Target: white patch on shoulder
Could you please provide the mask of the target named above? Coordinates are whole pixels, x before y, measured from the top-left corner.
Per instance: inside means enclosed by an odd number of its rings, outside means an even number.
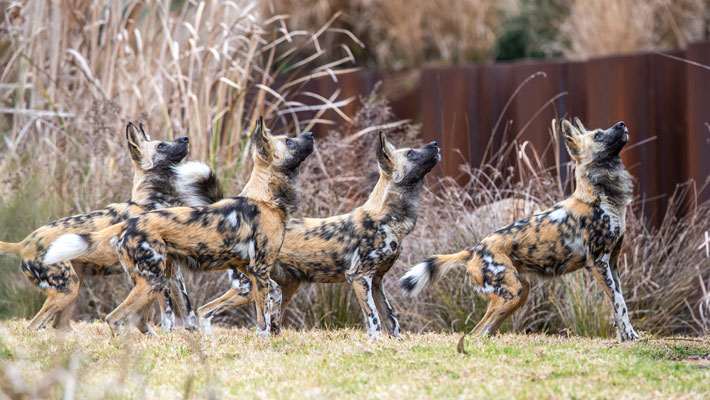
[[[395,250],[392,245],[398,241],[397,237],[393,234],[389,226],[385,225],[381,226],[381,231],[385,236],[383,241],[385,245],[381,248],[376,248],[368,253],[368,258],[373,259],[379,258],[393,254]]]
[[[237,225],[237,216],[236,211],[232,211],[226,218],[226,220],[233,226],[231,227],[236,227]]]
[[[43,280],[39,283],[39,287],[43,289],[49,288],[50,285],[45,281]]]
[[[566,210],[563,208],[558,208],[548,214],[549,219],[553,222],[562,222],[567,216]]]
[[[581,256],[585,256],[584,240],[581,234],[577,233],[574,236],[572,241],[565,241],[565,244],[570,250],[573,255]]]
[[[89,247],[89,243],[81,236],[77,234],[65,234],[60,236],[52,242],[48,250],[43,259],[43,264],[54,264],[74,259],[85,255]]]
[[[600,207],[604,212],[604,216],[608,216],[610,223],[610,230],[612,233],[616,232],[616,229],[619,228],[621,234],[623,234],[625,230],[625,221],[619,219],[619,218],[615,212],[614,208],[609,204],[603,201],[602,200]]]

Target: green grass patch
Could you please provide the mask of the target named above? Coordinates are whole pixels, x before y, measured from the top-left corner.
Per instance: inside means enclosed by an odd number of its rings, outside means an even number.
[[[405,341],[384,338],[373,342],[359,329],[299,331],[286,330],[281,336],[265,340],[256,337],[253,330],[216,328],[210,336],[178,330],[166,333],[156,329],[158,337],[143,336],[130,326],[122,337],[112,337],[104,323],[75,323],[76,332],[28,331],[23,320],[0,322],[0,334],[4,341],[0,351],[0,368],[14,368],[14,374],[29,382],[63,369],[77,377],[76,398],[255,398],[423,398],[612,398],[707,398],[710,394],[710,369],[683,362],[686,358],[710,353],[710,345],[695,339],[673,338],[618,344],[615,340],[557,336],[505,334],[488,338],[469,337],[466,341],[468,356],[456,353],[458,335],[445,333],[405,334]],[[54,393],[61,398],[63,388],[59,384]]]

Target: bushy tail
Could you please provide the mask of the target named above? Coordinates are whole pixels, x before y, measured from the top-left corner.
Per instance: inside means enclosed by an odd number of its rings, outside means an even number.
[[[468,249],[457,253],[446,255],[435,255],[428,258],[411,268],[399,281],[399,285],[404,293],[411,296],[416,296],[429,284],[437,281],[443,276],[452,268],[456,266],[464,266],[471,259],[472,251]]]
[[[43,263],[48,264],[54,264],[67,261],[86,256],[93,252],[102,244],[107,241],[120,236],[125,226],[125,222],[121,222],[96,232],[88,234],[65,234],[60,236],[51,243],[43,259]]]
[[[0,254],[10,254],[18,256],[20,255],[21,245],[21,243],[12,243],[4,242],[0,241]]]
[[[188,161],[174,167],[176,184],[177,196],[186,206],[199,206],[208,205],[223,199],[224,195],[221,185],[214,171],[206,163],[195,161]]]

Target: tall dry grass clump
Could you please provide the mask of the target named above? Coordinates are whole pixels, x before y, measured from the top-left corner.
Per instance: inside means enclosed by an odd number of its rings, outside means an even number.
[[[651,0],[645,1],[623,0],[610,1],[598,0],[576,0],[571,4],[569,13],[560,27],[560,47],[564,55],[571,58],[582,58],[619,53],[628,53],[637,51],[660,50],[682,48],[690,42],[707,37],[710,26],[710,4],[704,0]]]
[[[127,121],[142,122],[152,137],[169,139],[185,135],[190,137],[190,158],[209,161],[229,184],[240,182],[250,169],[244,155],[250,127],[258,116],[264,115],[270,128],[297,133],[325,120],[322,114],[349,102],[336,91],[325,96],[304,90],[304,85],[313,78],[324,77],[335,80],[351,66],[351,57],[329,57],[330,48],[320,41],[327,25],[315,31],[288,31],[281,16],[264,15],[252,1],[208,2],[160,1],[142,2],[57,1],[33,0],[26,2],[3,3],[0,27],[0,132],[0,202],[6,206],[22,201],[52,210],[10,214],[0,225],[1,240],[18,240],[40,225],[33,214],[43,216],[43,224],[52,218],[90,210],[129,198],[133,171],[125,146],[124,131]],[[3,270],[16,271],[17,264],[3,257]]]
[[[392,68],[409,67],[431,62],[459,63],[489,60],[496,43],[497,32],[507,12],[518,4],[517,0],[494,1],[488,0],[357,0],[353,1],[323,0],[296,1],[292,0],[271,0],[266,7],[276,13],[289,15],[288,26],[292,29],[311,29],[322,24],[336,14],[342,14],[337,23],[338,28],[354,32],[363,45],[353,46],[352,52],[362,61],[371,61],[377,65]]]

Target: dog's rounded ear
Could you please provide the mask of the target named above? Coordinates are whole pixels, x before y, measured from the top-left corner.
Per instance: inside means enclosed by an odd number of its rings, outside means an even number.
[[[384,173],[391,174],[394,168],[394,159],[393,155],[394,151],[394,147],[388,140],[381,129],[378,134],[379,138],[376,153],[379,165]]]
[[[578,117],[574,117],[574,121],[581,134],[582,133],[586,133],[587,131],[586,129],[579,118]]]
[[[140,121],[139,126],[141,133],[146,141],[150,141],[151,140],[149,136],[144,130],[143,123],[141,122]]]
[[[140,132],[138,128],[131,122],[129,122],[126,128],[126,136],[129,152],[133,160],[137,162],[141,162],[142,156],[142,145],[145,140],[144,134]]]
[[[254,130],[252,134],[252,141],[255,147],[256,154],[261,158],[267,161],[271,161],[271,149],[268,132],[265,132],[264,126],[263,117],[259,117],[256,123]]]
[[[580,152],[579,144],[577,141],[579,135],[579,131],[566,119],[562,119],[560,126],[562,136],[564,140],[565,145],[570,155],[576,160],[578,159]]]

